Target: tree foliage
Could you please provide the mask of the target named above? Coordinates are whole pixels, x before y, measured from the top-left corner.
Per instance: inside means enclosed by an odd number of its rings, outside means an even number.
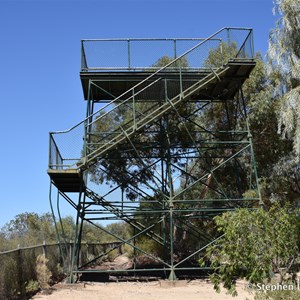
[[[270,69],[277,74],[277,95],[280,99],[280,103],[278,131],[283,137],[292,138],[294,143],[294,151],[296,155],[296,161],[300,161],[300,97],[300,21],[299,17],[300,13],[300,4],[298,0],[274,0],[275,4],[274,13],[280,15],[275,28],[271,31],[270,35],[268,55],[270,59]]]
[[[39,245],[43,244],[44,240],[47,243],[53,243],[57,242],[56,231],[52,216],[50,213],[41,214],[33,213],[27,213],[29,212],[20,214],[3,226],[0,230],[0,252],[8,250],[15,249],[19,246],[21,247]],[[115,238],[105,233],[100,229],[86,222],[83,227],[82,242],[92,243],[97,242],[104,243],[117,240]],[[66,216],[61,219],[61,222],[57,222],[57,228],[60,235],[67,242],[74,240],[75,222],[72,216]],[[123,222],[118,222],[116,223],[108,224],[105,229],[124,238],[128,237],[129,228],[127,224]]]
[[[296,211],[288,207],[281,207],[277,203],[267,211],[261,208],[256,210],[240,209],[233,212],[226,213],[215,218],[219,233],[224,235],[221,238],[208,248],[205,259],[210,261],[214,272],[210,277],[216,289],[219,290],[221,284],[232,293],[235,294],[235,282],[237,278],[245,278],[251,283],[262,283],[266,280],[270,281],[274,272],[279,272],[281,282],[288,280],[296,271],[295,267],[299,259],[299,217]]]
[[[19,245],[26,246],[40,244],[45,240],[55,240],[55,232],[54,225],[52,217],[50,213],[40,215],[36,213],[30,213],[26,212],[18,215],[1,228],[1,234],[4,242],[0,244],[0,251],[2,251],[15,248]]]
[[[186,57],[182,57],[176,60],[175,62],[171,64],[171,63],[174,59],[175,58],[165,55],[164,55],[155,62],[152,66],[153,67],[161,68],[165,66],[170,65],[166,68],[188,68],[189,66],[188,59],[187,61]]]
[[[225,64],[231,59],[236,57],[237,53],[237,43],[235,42],[227,43],[223,41],[219,44],[217,48],[215,49],[210,50],[207,58],[204,65],[209,68],[219,67]]]

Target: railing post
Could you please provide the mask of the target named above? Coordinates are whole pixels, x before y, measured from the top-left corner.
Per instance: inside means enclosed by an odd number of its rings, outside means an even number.
[[[85,53],[84,46],[84,42],[85,41],[81,40],[81,71],[85,71],[86,73],[87,69],[87,63]]]
[[[174,59],[178,58],[177,57],[177,48],[176,39],[174,39]]]
[[[53,134],[49,133],[49,152],[48,159],[49,159],[48,164],[49,168],[51,164],[52,166],[52,150],[51,152],[52,144],[52,140],[51,142],[52,135]]]
[[[131,67],[131,58],[130,55],[131,57],[130,49],[131,51],[130,46],[130,39],[127,40],[128,55],[128,68],[130,71]]]
[[[255,54],[254,53],[254,42],[253,33],[253,29],[250,29],[250,36],[251,34],[250,39],[250,44],[251,58],[254,58]]]

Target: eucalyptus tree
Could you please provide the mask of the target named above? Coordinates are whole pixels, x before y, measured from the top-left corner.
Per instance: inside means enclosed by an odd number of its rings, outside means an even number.
[[[279,120],[278,129],[283,137],[292,138],[294,147],[295,158],[299,163],[300,157],[300,76],[300,2],[297,0],[274,0],[275,6],[274,13],[280,16],[276,24],[275,28],[271,30],[270,34],[268,55],[270,59],[270,65],[271,71],[277,73],[277,88],[276,93],[280,100]]]
[[[274,14],[279,16],[275,27],[271,30],[270,34],[268,55],[269,61],[268,67],[269,73],[273,79],[275,88],[273,95],[277,103],[278,133],[287,144],[292,144],[292,149],[281,156],[273,168],[273,174],[271,178],[274,184],[270,186],[274,191],[271,191],[273,200],[293,201],[300,201],[300,177],[299,173],[300,153],[300,54],[300,2],[297,0],[275,0]]]

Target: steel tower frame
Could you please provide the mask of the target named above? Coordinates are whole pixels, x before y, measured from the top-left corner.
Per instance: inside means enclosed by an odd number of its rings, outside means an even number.
[[[252,28],[223,28],[206,39],[127,39],[83,40],[81,52],[81,80],[85,99],[87,103],[86,118],[67,131],[50,133],[50,148],[48,173],[51,179],[50,200],[52,211],[55,219],[52,186],[57,190],[57,212],[60,220],[59,199],[67,201],[77,212],[73,251],[64,247],[64,234],[58,236],[61,246],[61,252],[70,280],[74,282],[78,274],[94,272],[115,273],[162,272],[171,280],[187,272],[196,272],[202,268],[196,263],[206,247],[220,238],[210,226],[213,216],[242,207],[257,207],[261,200],[251,135],[248,122],[247,109],[242,87],[255,65]],[[114,247],[81,266],[79,260],[83,226],[85,222],[92,224],[121,243],[132,248],[135,257],[141,254],[152,260],[152,268],[133,268],[125,270],[90,270],[88,266],[108,254]],[[132,229],[130,239],[125,239],[107,230],[98,222],[120,220],[129,224]],[[151,241],[159,251],[155,254],[142,244]],[[159,63],[141,61],[141,55],[155,57]],[[105,187],[105,181],[111,185]]]

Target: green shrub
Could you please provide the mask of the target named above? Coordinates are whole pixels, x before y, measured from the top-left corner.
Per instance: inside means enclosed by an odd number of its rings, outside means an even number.
[[[27,295],[35,294],[39,289],[39,282],[34,280],[31,280],[26,284],[25,289]]]
[[[215,243],[208,247],[204,259],[200,260],[202,265],[205,261],[205,259],[211,261],[211,266],[214,271],[210,278],[214,284],[215,289],[219,291],[221,283],[232,295],[236,294],[235,284],[237,278],[244,278],[253,284],[271,280],[275,272],[279,275],[279,282],[282,283],[295,277],[297,270],[297,265],[300,259],[299,254],[299,216],[297,210],[286,207],[282,207],[277,203],[272,206],[268,212],[261,208],[256,210],[239,209],[234,212],[224,214],[215,218],[219,232],[223,234]]]

